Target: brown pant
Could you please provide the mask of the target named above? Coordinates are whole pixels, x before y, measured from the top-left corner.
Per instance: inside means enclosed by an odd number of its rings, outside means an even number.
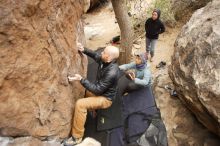
[[[72,131],[72,136],[74,136],[76,138],[82,138],[84,134],[85,129],[84,127],[86,119],[87,114],[87,110],[104,109],[110,107],[112,103],[112,101],[108,100],[106,97],[102,96],[94,96],[96,95],[89,93],[91,92],[87,92],[86,95],[88,97],[84,98],[78,99],[75,105],[75,113],[73,118]]]

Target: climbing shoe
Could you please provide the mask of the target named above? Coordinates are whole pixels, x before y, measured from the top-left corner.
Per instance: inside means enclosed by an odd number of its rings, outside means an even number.
[[[63,143],[64,146],[73,146],[78,144],[82,142],[82,138],[77,138],[71,137],[69,138],[64,140]]]
[[[157,68],[161,68],[165,66],[166,64],[166,62],[162,61],[155,67]]]

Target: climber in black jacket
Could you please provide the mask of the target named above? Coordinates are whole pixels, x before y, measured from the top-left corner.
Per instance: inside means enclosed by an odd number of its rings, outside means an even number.
[[[159,9],[154,9],[152,13],[152,17],[147,19],[147,21],[145,23],[146,39],[146,51],[148,55],[150,52],[150,59],[151,63],[153,61],[152,59],[154,55],[154,52],[157,41],[159,37],[159,34],[163,33],[165,31],[165,27],[163,23],[160,19],[160,17],[161,13]]]
[[[111,46],[107,46],[101,54],[101,55],[95,52],[85,48],[80,44],[78,44],[79,51],[87,55],[92,58],[99,64],[98,68],[96,81],[94,83],[84,78],[83,79],[81,75],[75,73],[74,77],[68,77],[69,81],[71,81],[78,80],[87,90],[91,92],[90,95],[89,94],[87,98],[82,98],[77,100],[75,107],[75,113],[73,118],[72,131],[72,137],[64,141],[64,145],[68,146],[77,144],[81,142],[83,137],[85,128],[84,127],[86,119],[87,111],[88,109],[92,110],[101,109],[105,109],[110,107],[115,96],[116,96],[116,92],[117,82],[119,70],[118,63],[117,65],[116,60],[119,56],[119,50],[117,47]]]

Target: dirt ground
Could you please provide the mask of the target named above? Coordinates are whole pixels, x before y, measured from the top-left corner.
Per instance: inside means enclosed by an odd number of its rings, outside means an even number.
[[[94,50],[98,48],[99,47],[103,47],[109,44],[109,43],[112,38],[112,37],[116,36],[120,34],[120,30],[118,25],[116,22],[116,20],[114,12],[110,4],[109,6],[106,6],[93,12],[86,14],[83,16],[85,24],[84,30],[86,39],[86,46],[89,48]]]
[[[160,35],[155,51],[155,55],[153,59],[153,62],[151,62],[151,66],[152,72],[156,72],[157,71],[156,66],[161,62],[159,61],[164,61],[169,65],[171,61],[171,57],[174,51],[174,44],[177,37],[180,31],[181,26],[179,26],[175,28],[167,28],[166,32]],[[143,41],[142,45],[145,45],[145,39],[144,42]]]

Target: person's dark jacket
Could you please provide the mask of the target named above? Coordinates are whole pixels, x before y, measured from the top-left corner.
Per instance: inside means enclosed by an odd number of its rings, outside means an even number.
[[[80,81],[83,86],[88,90],[98,96],[104,96],[112,100],[115,96],[116,95],[117,81],[119,70],[118,63],[117,65],[116,60],[113,60],[113,61],[109,63],[105,63],[101,60],[101,56],[100,54],[85,48],[86,49],[82,52],[85,54],[94,59],[98,64],[98,68],[96,80],[94,83],[86,79],[83,79]]]
[[[146,37],[150,39],[157,39],[159,38],[159,34],[163,33],[165,31],[165,27],[161,20],[160,19],[160,12],[159,10],[155,10],[155,13],[156,11],[158,15],[158,19],[154,20],[152,18],[148,18],[146,22],[145,21],[145,25]]]

